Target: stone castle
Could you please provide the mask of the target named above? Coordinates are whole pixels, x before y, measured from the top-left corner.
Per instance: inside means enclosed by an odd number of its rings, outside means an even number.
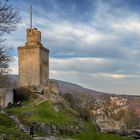
[[[27,30],[27,42],[26,42],[24,47],[18,47],[18,59],[19,77],[19,87],[30,86],[37,87],[37,89],[43,89],[46,87],[50,87],[48,86],[50,82],[49,81],[49,50],[42,45],[41,42],[41,33],[38,29],[34,28],[30,28],[28,29]],[[7,88],[0,88],[0,109],[7,107],[9,102],[13,103],[13,89]]]
[[[27,30],[27,42],[26,42],[24,47],[18,47],[18,57],[19,75],[19,80],[20,86],[35,86],[39,87],[46,86],[48,82],[49,76],[49,50],[42,45],[41,42],[41,33],[38,29],[34,28],[30,28],[28,29]]]

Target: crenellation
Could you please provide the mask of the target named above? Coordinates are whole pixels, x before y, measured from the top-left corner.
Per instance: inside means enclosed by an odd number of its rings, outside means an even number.
[[[27,42],[30,42],[41,43],[41,32],[36,28],[32,29],[27,29],[26,33],[27,31]]]

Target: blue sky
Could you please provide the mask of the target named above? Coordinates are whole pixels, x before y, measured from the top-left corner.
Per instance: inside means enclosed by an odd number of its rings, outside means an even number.
[[[9,0],[10,3],[19,10],[22,20],[18,27],[18,30],[6,36],[8,44],[12,45],[15,49],[19,46],[24,46],[26,39],[26,30],[29,26],[29,6],[33,5],[33,26],[39,29],[42,33],[42,44],[50,50],[50,77],[53,78],[75,83],[79,84],[85,87],[100,91],[121,94],[135,94],[140,95],[140,24],[140,0],[18,0]],[[11,64],[12,73],[18,73],[17,62],[17,58],[15,55],[15,62]]]

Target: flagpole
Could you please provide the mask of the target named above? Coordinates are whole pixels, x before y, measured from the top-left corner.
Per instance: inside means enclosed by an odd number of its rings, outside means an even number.
[[[30,5],[30,27],[32,30],[32,5]]]

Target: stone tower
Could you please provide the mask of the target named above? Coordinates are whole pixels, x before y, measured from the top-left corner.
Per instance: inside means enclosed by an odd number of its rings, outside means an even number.
[[[27,85],[41,87],[46,85],[48,81],[49,77],[49,50],[42,45],[41,42],[41,33],[38,29],[34,28],[30,28],[28,29],[27,30],[27,42],[26,42],[24,47],[18,47],[18,58],[19,74],[19,78],[20,86],[29,86]]]

